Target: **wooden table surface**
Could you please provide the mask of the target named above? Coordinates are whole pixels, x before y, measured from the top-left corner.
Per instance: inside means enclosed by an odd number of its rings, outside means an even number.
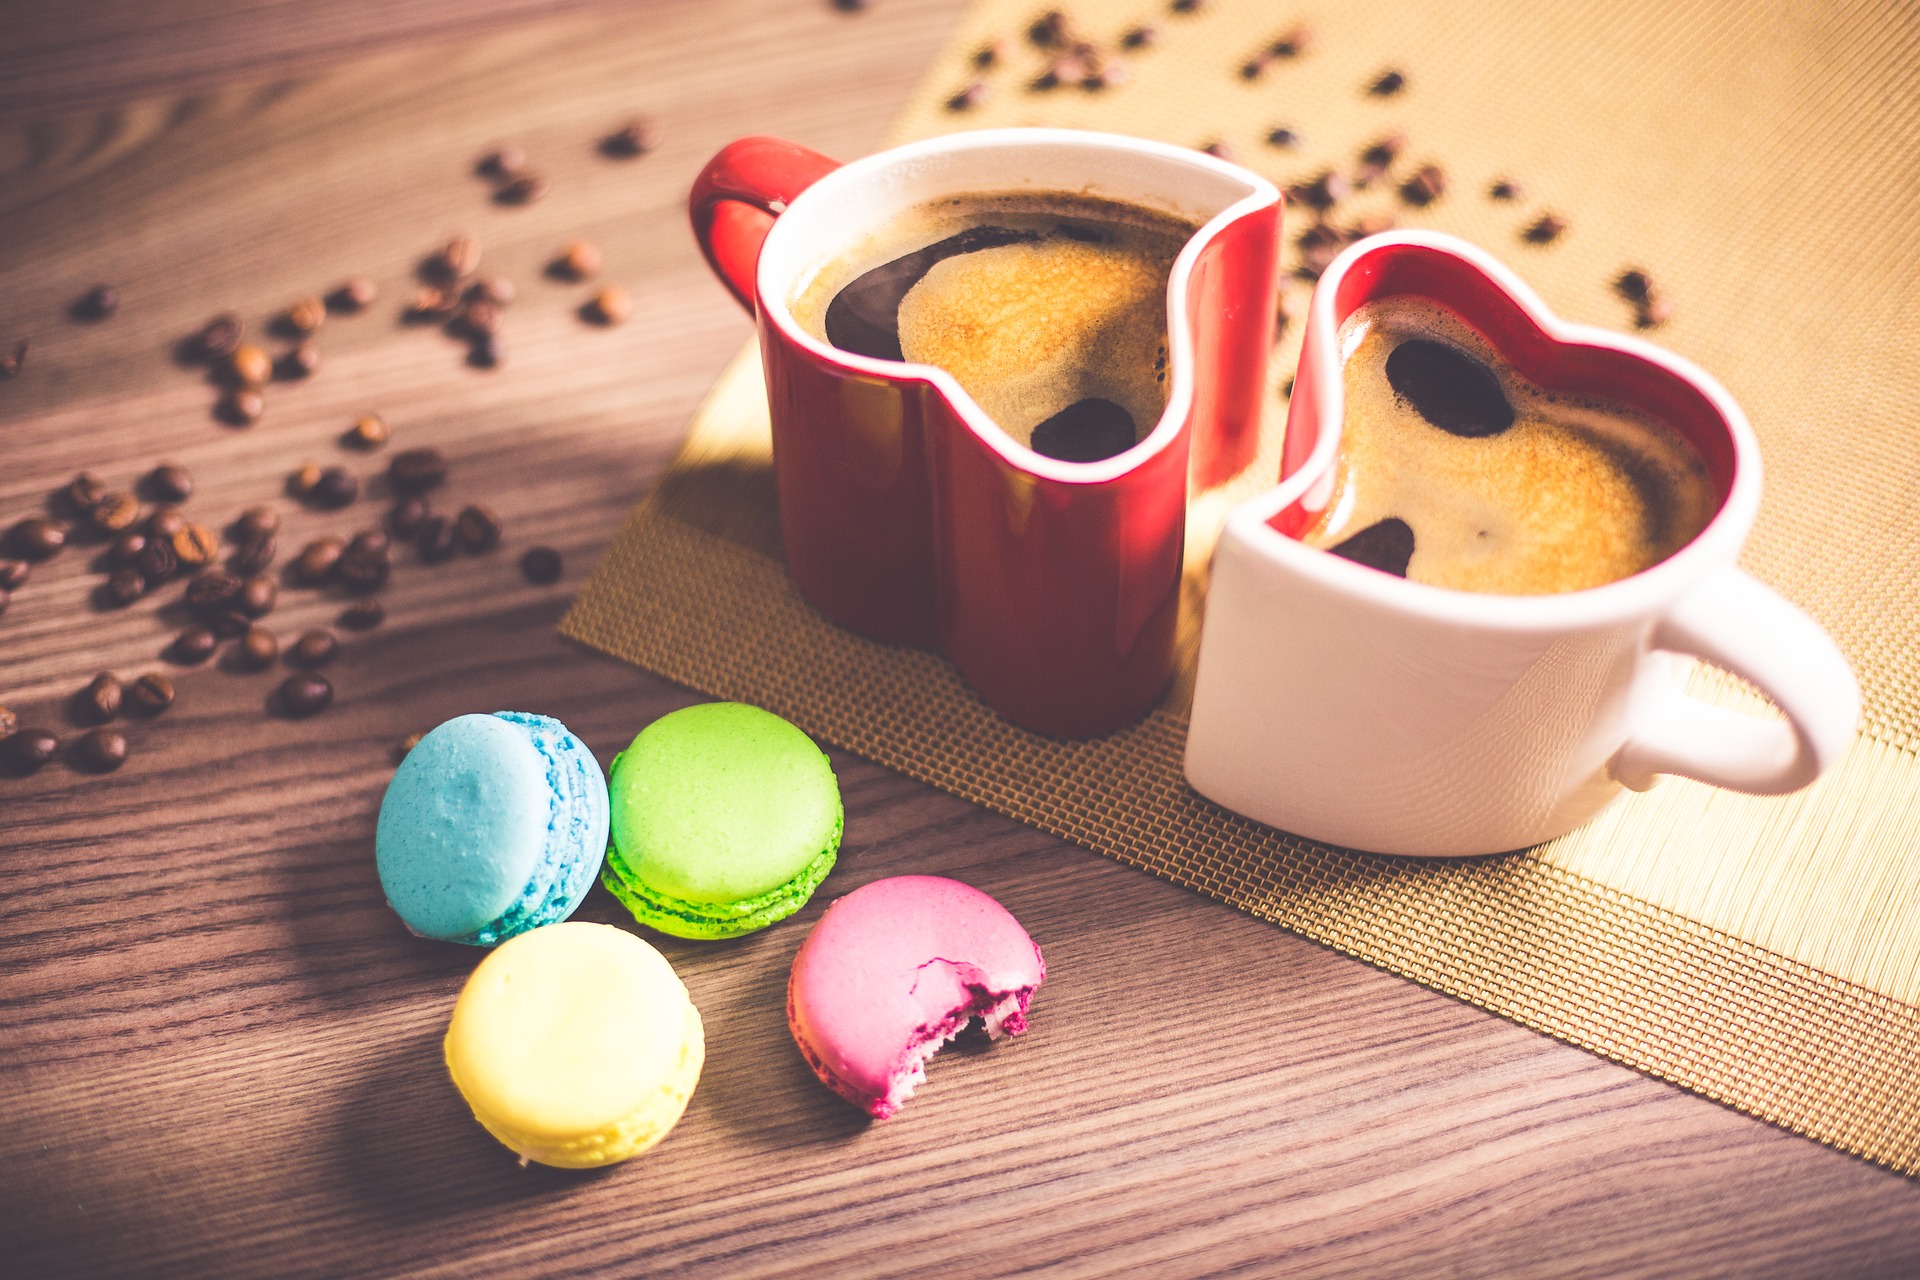
[[[1920,1271],[1920,1190],[1908,1182],[1343,957],[845,755],[846,845],[829,890],[794,922],[727,945],[662,941],[708,1021],[708,1067],[684,1121],[652,1155],[598,1175],[521,1168],[470,1120],[441,1070],[437,1040],[475,952],[411,939],[383,905],[371,862],[371,830],[395,742],[452,714],[511,706],[560,715],[607,761],[639,727],[693,695],[557,640],[554,624],[624,514],[662,470],[701,391],[748,334],[748,323],[708,276],[684,226],[683,195],[703,158],[735,134],[775,131],[841,156],[868,151],[955,17],[945,0],[886,0],[855,16],[817,0],[688,0],[622,9],[438,0],[8,4],[0,39],[0,343],[31,339],[26,370],[0,387],[0,523],[29,514],[82,466],[123,487],[161,458],[185,463],[199,479],[189,512],[222,523],[307,459],[380,469],[333,443],[357,413],[379,410],[402,445],[436,445],[454,460],[446,501],[491,504],[507,529],[502,550],[433,567],[400,557],[380,630],[350,637],[333,668],[338,705],[307,722],[267,714],[274,675],[176,669],[178,704],[160,720],[130,722],[131,760],[108,778],[54,766],[0,784],[0,1273],[198,1276],[925,1274],[1913,1274]],[[1051,974],[1021,1041],[949,1048],[900,1119],[873,1127],[813,1082],[785,1033],[781,991],[791,955],[827,898],[880,875],[952,873],[1003,899],[1044,946]],[[0,619],[0,702],[72,739],[63,700],[98,670],[154,670],[179,612],[170,594],[110,613],[91,607],[93,548],[75,548],[38,570]],[[368,315],[327,323],[316,377],[269,390],[267,416],[250,430],[217,424],[203,375],[172,360],[173,343],[222,308],[250,321],[353,272],[377,278],[384,296]],[[501,370],[468,369],[452,341],[395,319],[414,261],[460,230],[482,239],[485,266],[518,282]],[[592,329],[574,315],[584,289],[543,279],[541,263],[572,235],[593,238],[638,308],[624,327]],[[504,138],[524,144],[552,191],[528,209],[491,205],[471,161]],[[662,121],[658,153],[619,163],[596,155],[593,139],[635,110]],[[343,513],[307,513],[283,498],[283,545],[378,523],[371,495]],[[288,588],[269,623],[288,638],[337,614],[339,597]],[[104,280],[124,298],[111,321],[80,326],[64,316],[74,295]],[[539,542],[566,553],[561,585],[528,586],[514,562]],[[597,888],[581,915],[613,921],[617,907]]]

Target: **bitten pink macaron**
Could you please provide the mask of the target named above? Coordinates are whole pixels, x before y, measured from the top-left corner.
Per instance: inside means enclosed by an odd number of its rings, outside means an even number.
[[[1046,974],[1041,951],[1014,917],[991,896],[955,880],[930,876],[903,876],[874,881],[832,903],[796,954],[788,987],[788,1023],[800,1051],[821,1081],[849,1102],[881,1120],[893,1115],[925,1078],[924,1062],[974,1018],[981,1018],[990,1037],[1025,1031],[1028,1006]]]

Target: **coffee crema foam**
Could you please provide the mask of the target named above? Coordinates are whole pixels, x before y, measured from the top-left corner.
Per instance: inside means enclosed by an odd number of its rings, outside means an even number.
[[[794,317],[812,335],[846,351],[938,367],[948,372],[1010,438],[1047,456],[1088,462],[1122,452],[1153,430],[1167,400],[1167,285],[1173,261],[1195,231],[1195,224],[1142,206],[1071,193],[1022,192],[952,197],[919,205],[818,271],[793,302]]]
[[[1550,392],[1524,381],[1454,311],[1421,299],[1392,298],[1363,304],[1340,328],[1345,406],[1334,491],[1325,512],[1302,541],[1428,585],[1481,593],[1535,595],[1582,590],[1626,577],[1662,561],[1697,536],[1718,509],[1718,495],[1702,459],[1675,429],[1634,409]]]

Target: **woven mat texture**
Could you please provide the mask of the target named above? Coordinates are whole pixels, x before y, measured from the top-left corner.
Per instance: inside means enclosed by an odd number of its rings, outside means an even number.
[[[1388,181],[1344,201],[1335,220],[1377,212],[1462,235],[1506,259],[1567,318],[1627,329],[1632,311],[1610,286],[1625,266],[1646,268],[1677,305],[1657,339],[1715,371],[1745,406],[1763,443],[1767,493],[1745,565],[1817,616],[1855,663],[1867,700],[1862,736],[1841,767],[1800,796],[1760,801],[1672,779],[1618,804],[1585,830],[1522,855],[1460,862],[1376,858],[1321,846],[1238,819],[1192,794],[1179,774],[1189,667],[1162,708],[1133,730],[1070,744],[1022,733],[980,707],[941,658],[868,642],[825,623],[796,595],[781,566],[758,359],[744,351],[711,394],[669,476],[627,524],[562,627],[572,637],[707,693],[765,704],[828,741],[1438,989],[1910,1175],[1920,1173],[1920,520],[1920,4],[1739,1],[1441,5],[1365,0],[1292,9],[1252,0],[1214,0],[1187,14],[1135,3],[1061,5],[1076,35],[1109,50],[1140,23],[1158,38],[1125,56],[1127,82],[1101,91],[1031,88],[1049,60],[1023,37],[1042,6],[984,0],[971,9],[893,131],[897,141],[961,128],[1040,124],[1109,129],[1195,146],[1213,143],[1283,184],[1354,165],[1361,148],[1392,131],[1410,139],[1396,174],[1431,160],[1447,169],[1448,193],[1424,209],[1406,205]],[[1198,633],[1207,555],[1226,509],[1271,481],[1297,331],[1277,348],[1273,408],[1260,460],[1239,480],[1194,501],[1183,651]],[[1297,23],[1313,33],[1308,51],[1243,77],[1242,64]],[[1694,691],[1759,715],[1768,712],[1738,681],[1703,670]],[[1528,243],[1524,228],[1549,210],[1569,223],[1555,244]],[[1524,198],[1504,204],[1486,197],[1496,176],[1518,180]],[[963,113],[945,102],[977,78],[986,99]],[[1398,96],[1365,91],[1388,68],[1407,77]],[[1004,55],[984,72],[971,55],[993,39]],[[1266,142],[1283,125],[1301,139],[1291,151]]]

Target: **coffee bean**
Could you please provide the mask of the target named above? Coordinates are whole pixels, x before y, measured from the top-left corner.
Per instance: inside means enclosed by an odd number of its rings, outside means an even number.
[[[56,554],[65,546],[69,530],[64,522],[45,517],[29,517],[16,523],[9,532],[8,542],[20,558],[35,562],[44,561]]]
[[[1302,25],[1296,26],[1273,41],[1268,47],[1268,51],[1274,58],[1291,58],[1301,56],[1310,51],[1313,46],[1314,38],[1312,30]]]
[[[337,655],[338,641],[332,632],[324,629],[315,629],[302,634],[287,652],[287,660],[290,665],[311,669],[326,665]]]
[[[1650,297],[1639,309],[1636,318],[1637,327],[1645,329],[1658,327],[1672,318],[1675,308],[1671,300],[1663,296]]]
[[[1413,205],[1429,205],[1447,193],[1447,171],[1436,164],[1424,164],[1414,171],[1413,176],[1400,184],[1400,198]]]
[[[517,144],[507,143],[482,156],[475,166],[476,172],[482,176],[498,180],[506,180],[515,177],[524,169],[527,158],[524,149]]]
[[[261,574],[271,567],[277,557],[277,540],[274,534],[268,533],[241,541],[228,560],[228,566],[234,573],[249,577]]]
[[[347,607],[338,618],[341,625],[351,630],[361,631],[373,629],[385,621],[386,613],[384,607],[379,601],[370,599],[357,601]]]
[[[1370,145],[1361,152],[1354,180],[1354,186],[1359,189],[1367,188],[1386,176],[1404,148],[1407,140],[1404,134],[1393,134],[1381,139]]]
[[[1542,215],[1527,227],[1523,235],[1528,242],[1538,244],[1545,244],[1554,242],[1568,229],[1568,222],[1551,212]]]
[[[366,593],[377,589],[389,579],[391,568],[391,558],[386,546],[370,546],[350,547],[343,554],[336,568],[336,578],[350,590],[359,593]]]
[[[257,390],[242,388],[229,392],[221,401],[217,409],[218,416],[223,420],[234,425],[250,425],[257,422],[264,414],[264,399]]]
[[[22,776],[34,773],[51,761],[58,751],[58,739],[51,731],[39,728],[28,728],[19,731],[0,742],[0,756],[11,771]]]
[[[99,728],[83,736],[74,744],[73,755],[75,762],[88,772],[105,773],[118,769],[128,757],[128,743],[124,734],[114,729]]]
[[[90,519],[95,528],[102,533],[117,534],[130,530],[140,520],[141,508],[139,501],[131,494],[122,492],[109,494],[102,498],[89,512]]]
[[[1406,87],[1407,77],[1400,70],[1386,70],[1368,85],[1368,93],[1374,96],[1386,97],[1398,94]]]
[[[180,503],[186,501],[194,492],[194,481],[190,472],[184,467],[174,463],[163,463],[156,467],[145,476],[142,483],[146,491],[156,500],[169,503]]]
[[[1502,177],[1492,181],[1488,191],[1489,198],[1496,201],[1507,202],[1519,199],[1523,193],[1522,187],[1514,179]]]
[[[89,321],[97,321],[109,318],[117,311],[120,299],[117,289],[108,284],[98,284],[77,299],[71,311],[76,318]]]
[[[211,657],[217,645],[217,638],[210,629],[203,627],[190,627],[178,633],[169,649],[170,656],[177,662],[188,665],[197,665]]]
[[[427,563],[440,563],[450,558],[455,548],[455,536],[452,522],[441,516],[429,516],[423,523],[417,535],[416,545],[420,559]]]
[[[418,495],[409,495],[400,499],[389,512],[388,525],[394,535],[401,538],[413,538],[431,514],[431,510],[426,500]]]
[[[228,372],[233,381],[243,387],[261,387],[269,381],[273,373],[272,361],[267,352],[257,345],[241,344],[234,349],[228,359]]]
[[[1186,14],[1199,13],[1205,6],[1205,0],[1171,0],[1170,8],[1171,12]]]
[[[179,561],[173,550],[170,540],[158,538],[150,532],[146,544],[135,556],[132,567],[138,571],[148,586],[158,585],[170,579],[179,569]]]
[[[1112,55],[1102,54],[1095,57],[1092,69],[1082,83],[1082,87],[1089,90],[1099,90],[1121,86],[1130,79],[1130,69],[1124,61]]]
[[[110,574],[104,587],[106,599],[116,606],[131,605],[147,592],[148,582],[144,574],[136,567],[124,567],[115,570]]]
[[[302,342],[281,355],[275,366],[275,376],[282,381],[297,381],[310,376],[320,368],[321,356],[317,347],[312,342]]]
[[[1204,153],[1221,159],[1231,161],[1235,159],[1236,153],[1233,147],[1223,140],[1216,139],[1206,143],[1199,149]]]
[[[149,514],[144,528],[149,539],[169,540],[188,525],[185,514],[176,506],[164,504],[155,507]]]
[[[308,461],[303,463],[293,471],[289,473],[285,483],[285,488],[288,495],[303,500],[310,499],[320,480],[321,468],[317,462]]]
[[[633,308],[632,296],[623,287],[609,286],[598,291],[589,304],[588,313],[590,318],[603,325],[619,325],[631,316]]]
[[[617,157],[635,157],[653,150],[659,145],[661,131],[657,122],[650,117],[637,117],[629,121],[602,140],[601,149],[603,153]]]
[[[392,457],[388,470],[389,481],[396,494],[419,494],[435,488],[446,479],[448,468],[447,460],[438,450],[431,448],[419,448],[401,451]]]
[[[356,533],[347,543],[346,552],[353,554],[387,554],[391,547],[391,539],[383,529],[371,528]]]
[[[0,560],[0,589],[14,591],[24,585],[31,573],[31,566],[27,560],[9,558]]]
[[[520,570],[528,582],[538,585],[549,585],[559,580],[563,570],[562,557],[558,551],[550,547],[540,546],[529,549],[521,558]]]
[[[1655,290],[1650,276],[1643,270],[1636,268],[1628,268],[1618,275],[1612,285],[1617,293],[1630,302],[1639,303],[1646,301]]]
[[[69,511],[75,516],[86,517],[97,504],[110,493],[106,485],[99,476],[90,471],[82,471],[74,476],[60,492],[60,496]]]
[[[1328,549],[1332,554],[1402,578],[1406,577],[1407,567],[1415,548],[1414,532],[1406,522],[1397,518],[1386,518],[1371,525]]]
[[[1065,44],[1068,34],[1068,24],[1066,16],[1060,10],[1050,10],[1031,22],[1026,31],[1028,41],[1041,48],[1053,48]]]
[[[975,80],[949,97],[945,104],[947,110],[954,112],[964,112],[973,110],[984,104],[990,96],[990,89],[985,81]]]
[[[19,726],[16,714],[10,709],[4,706],[0,706],[0,740],[4,740],[14,735],[18,730]]]
[[[344,552],[344,542],[337,537],[325,536],[314,540],[305,546],[293,566],[295,580],[305,586],[320,586],[331,579]]]
[[[341,466],[330,466],[322,470],[307,497],[315,505],[323,509],[340,509],[355,501],[359,493],[359,481],[353,473]]]
[[[1288,193],[1290,198],[1317,211],[1324,212],[1348,196],[1352,190],[1348,178],[1328,168],[1309,182],[1290,187]]]
[[[196,611],[207,613],[224,609],[236,599],[243,585],[241,579],[222,570],[213,569],[201,572],[190,580],[184,594],[185,603]]]
[[[159,715],[171,706],[175,696],[175,689],[169,677],[159,672],[151,672],[144,675],[125,688],[125,698],[129,709],[149,717]]]
[[[503,340],[496,334],[482,334],[474,337],[469,344],[467,363],[475,368],[492,369],[504,364],[506,358]]]
[[[96,675],[88,685],[75,696],[76,709],[86,721],[93,723],[107,723],[116,718],[120,712],[122,700],[122,685],[112,673],[103,672]]]
[[[1255,80],[1264,72],[1271,60],[1271,54],[1264,49],[1246,61],[1239,67],[1239,75],[1245,80]]]
[[[1266,141],[1269,145],[1282,150],[1294,150],[1300,145],[1300,137],[1293,129],[1285,127],[1275,127],[1269,131],[1266,137]]]
[[[325,301],[317,296],[307,296],[297,300],[288,307],[280,319],[285,327],[295,333],[303,335],[311,334],[321,327],[326,317]]]
[[[308,672],[289,676],[279,687],[279,700],[282,710],[291,717],[304,718],[325,710],[333,701],[333,688],[325,678],[314,673]]]
[[[1516,417],[1495,373],[1479,360],[1451,346],[1427,339],[1408,339],[1396,346],[1385,362],[1387,378],[1394,391],[1405,400],[1429,423],[1458,437],[1477,438],[1496,435],[1511,427]]]
[[[105,564],[110,568],[133,568],[136,564],[139,556],[149,541],[144,534],[137,532],[129,532],[118,537],[109,547],[105,556]]]
[[[603,257],[596,245],[584,240],[575,240],[568,245],[549,267],[550,274],[566,279],[578,281],[590,278],[599,272],[603,264]]]
[[[454,529],[456,540],[463,550],[477,554],[492,550],[500,542],[500,528],[497,519],[491,511],[480,505],[469,505],[461,510],[456,519]]]
[[[236,520],[232,530],[237,539],[243,542],[273,534],[277,531],[280,521],[276,510],[269,506],[262,505],[249,508]]]
[[[170,546],[177,560],[184,566],[199,566],[213,563],[219,554],[220,538],[215,532],[204,524],[189,522],[171,537]]]
[[[496,274],[480,278],[467,287],[462,296],[462,301],[468,304],[484,302],[503,309],[511,305],[517,296],[517,289],[511,281]]]
[[[500,308],[495,304],[482,300],[477,300],[465,304],[455,323],[462,334],[471,338],[491,337],[499,331],[502,317]]]
[[[357,313],[364,310],[377,299],[378,290],[374,280],[357,276],[346,279],[326,296],[326,304],[331,310],[345,314]]]
[[[457,289],[434,286],[423,286],[416,293],[407,310],[407,318],[417,322],[436,322],[452,315],[459,305],[460,295]]]
[[[200,359],[213,361],[229,359],[240,345],[244,332],[244,325],[239,316],[229,312],[216,316],[205,325],[195,339],[195,346]]]
[[[276,636],[270,629],[260,625],[246,627],[229,651],[230,655],[229,661],[242,669],[259,670],[270,666],[279,655],[280,647]]]
[[[465,234],[452,238],[440,251],[436,259],[437,278],[444,282],[458,281],[473,273],[479,266],[481,255],[481,247],[477,238]]]
[[[262,574],[258,574],[247,579],[242,585],[234,601],[235,607],[248,618],[258,618],[272,611],[277,602],[277,585],[272,577]]]
[[[0,350],[0,380],[9,380],[17,376],[25,365],[29,349],[29,342],[23,339],[15,343],[11,350]]]

